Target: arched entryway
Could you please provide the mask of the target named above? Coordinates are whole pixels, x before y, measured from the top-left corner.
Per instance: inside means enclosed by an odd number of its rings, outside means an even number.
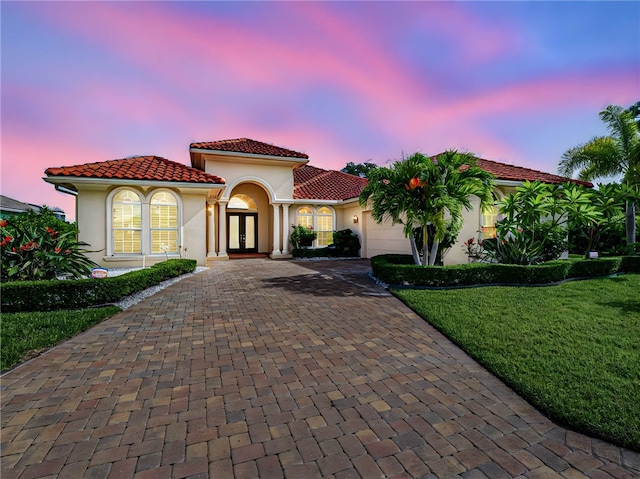
[[[226,211],[227,253],[268,253],[270,249],[270,221],[270,211],[268,195],[261,186],[250,183],[243,183],[233,188]]]
[[[236,194],[230,198],[227,209],[227,229],[228,237],[227,241],[228,249],[228,253],[258,253],[258,209],[256,201],[250,196],[245,194]]]

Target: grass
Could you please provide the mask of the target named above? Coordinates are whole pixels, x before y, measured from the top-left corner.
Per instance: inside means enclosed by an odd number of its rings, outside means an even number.
[[[106,307],[77,310],[66,310],[43,312],[3,313],[0,317],[0,323],[2,338],[0,346],[0,370],[5,371],[53,346],[63,340],[71,337],[83,331],[121,310],[117,306]]]
[[[640,451],[640,310],[640,275],[628,274],[612,278],[571,282],[551,287],[485,287],[466,289],[430,291],[420,290],[394,290],[397,296],[527,400],[554,420],[580,432]]]

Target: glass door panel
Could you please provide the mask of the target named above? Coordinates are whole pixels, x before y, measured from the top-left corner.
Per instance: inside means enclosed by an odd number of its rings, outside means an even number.
[[[257,252],[257,213],[228,213],[228,251],[231,253],[240,253]]]

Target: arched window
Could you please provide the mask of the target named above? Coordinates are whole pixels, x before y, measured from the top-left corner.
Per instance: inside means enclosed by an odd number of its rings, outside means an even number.
[[[300,207],[297,212],[297,224],[304,226],[310,229],[313,229],[314,225],[313,210],[309,207]]]
[[[242,194],[238,194],[231,197],[226,209],[248,210],[251,211],[257,211],[257,205],[254,199],[247,195]]]
[[[497,234],[496,229],[496,224],[498,217],[498,211],[497,206],[493,205],[488,207],[485,211],[481,213],[481,225],[482,239],[488,239],[495,238]]]
[[[168,192],[161,191],[153,195],[150,202],[150,221],[151,243],[151,254],[177,254],[179,242],[178,211],[178,206],[176,197],[172,194]]]
[[[113,254],[141,254],[142,250],[141,237],[142,224],[141,211],[141,202],[140,198],[136,192],[129,190],[122,190],[113,197],[112,206],[112,216],[111,220],[112,228]]]
[[[321,247],[325,247],[332,243],[333,223],[333,211],[327,207],[319,207],[316,213],[316,231],[317,233],[316,246]]]

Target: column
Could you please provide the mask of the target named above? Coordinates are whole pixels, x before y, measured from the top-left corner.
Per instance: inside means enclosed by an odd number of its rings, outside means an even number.
[[[282,252],[283,255],[289,254],[288,245],[289,247],[289,233],[290,229],[289,210],[289,204],[282,204],[283,210],[282,235],[283,235],[282,242],[283,247]]]
[[[207,201],[207,215],[206,219],[207,235],[207,257],[213,257],[217,256],[216,248],[215,223],[215,216],[214,214],[215,204],[211,204]]]
[[[272,256],[281,256],[280,243],[280,204],[273,203],[273,247]]]
[[[218,201],[218,222],[219,240],[219,244],[218,257],[227,257],[227,242],[226,219],[226,209],[227,201]]]

